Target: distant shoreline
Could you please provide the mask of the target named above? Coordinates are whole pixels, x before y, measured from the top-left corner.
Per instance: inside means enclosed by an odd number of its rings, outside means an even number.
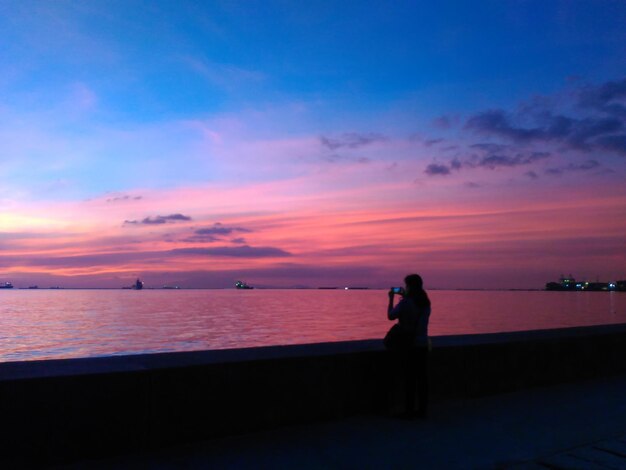
[[[329,290],[346,291],[379,290],[386,291],[389,287],[289,287],[255,287],[255,290]],[[546,292],[545,288],[444,288],[434,287],[426,289],[429,291],[457,291],[480,292],[500,291],[513,292],[517,291],[522,292],[528,292],[537,291]],[[24,287],[15,287],[7,290],[14,291],[28,291],[71,290],[103,290],[112,291],[125,290],[136,291],[126,287],[40,287],[36,288]],[[193,290],[225,290],[232,291],[241,290],[230,287],[181,287],[175,288],[145,287],[140,290],[149,291],[170,291]]]

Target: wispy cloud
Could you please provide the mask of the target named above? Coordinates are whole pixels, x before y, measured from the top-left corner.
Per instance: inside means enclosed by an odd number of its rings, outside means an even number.
[[[165,216],[158,215],[153,217],[146,217],[140,221],[136,220],[125,220],[123,225],[159,225],[168,223],[172,222],[187,221],[191,221],[192,217],[177,213]]]
[[[446,175],[451,174],[453,170],[459,171],[463,168],[485,168],[490,170],[494,170],[500,168],[509,168],[530,165],[536,162],[550,158],[551,154],[547,152],[513,153],[511,149],[505,146],[489,145],[483,148],[483,144],[474,144],[471,148],[480,148],[480,152],[472,154],[464,160],[460,160],[456,158],[451,160],[447,163],[430,163],[423,172],[429,176]]]
[[[142,196],[133,196],[126,194],[122,195],[120,195],[107,198],[106,201],[108,203],[124,202],[129,201],[137,201],[142,199]]]
[[[245,258],[279,258],[291,256],[291,253],[279,248],[271,247],[256,247],[245,245],[234,247],[230,246],[207,248],[183,248],[172,250],[174,254],[197,256],[215,256],[222,257]]]
[[[211,243],[222,240],[227,236],[236,233],[249,233],[253,231],[243,227],[231,226],[227,226],[217,222],[213,226],[196,229],[191,236],[184,238],[182,241],[189,243]]]
[[[201,235],[227,235],[231,234],[235,232],[242,232],[247,233],[252,231],[246,228],[240,227],[236,227],[226,226],[219,222],[217,222],[211,227],[202,228],[195,230],[194,234]]]
[[[266,74],[257,70],[248,69],[231,64],[215,62],[187,56],[181,59],[184,64],[216,86],[226,89],[235,89],[239,86],[245,86],[246,83],[259,83],[267,78]]]
[[[551,175],[560,175],[566,172],[573,172],[596,170],[602,165],[596,160],[589,160],[580,164],[576,164],[570,163],[569,165],[560,167],[554,167],[546,169],[545,173]]]
[[[359,133],[354,132],[350,133],[345,133],[335,137],[320,136],[320,141],[321,145],[330,150],[334,151],[342,148],[355,149],[373,144],[388,141],[387,137],[381,134],[375,133]]]

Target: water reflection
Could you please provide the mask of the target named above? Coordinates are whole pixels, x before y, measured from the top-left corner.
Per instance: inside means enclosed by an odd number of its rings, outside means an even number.
[[[386,316],[386,292],[372,290],[354,291],[332,290],[142,290],[36,290],[0,292],[0,360],[4,361],[139,353],[146,352],[179,351],[378,338],[382,338],[389,326]],[[500,332],[626,322],[626,293],[582,292],[518,292],[428,291],[434,305],[429,329],[432,335]]]

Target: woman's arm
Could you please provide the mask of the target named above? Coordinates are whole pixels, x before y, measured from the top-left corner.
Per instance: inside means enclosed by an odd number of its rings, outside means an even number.
[[[398,316],[398,312],[394,311],[394,304],[393,306],[394,298],[394,294],[393,290],[390,290],[388,296],[389,296],[389,300],[387,312],[389,321],[390,320],[395,320]]]

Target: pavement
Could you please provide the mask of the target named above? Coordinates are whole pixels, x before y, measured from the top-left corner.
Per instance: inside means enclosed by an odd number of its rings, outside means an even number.
[[[542,469],[550,468],[565,469],[626,468],[626,376],[615,376],[468,400],[434,403],[427,420],[408,421],[389,416],[358,416],[338,421],[290,426],[264,432],[225,438],[98,460],[92,460],[54,468],[77,469],[334,469]]]

